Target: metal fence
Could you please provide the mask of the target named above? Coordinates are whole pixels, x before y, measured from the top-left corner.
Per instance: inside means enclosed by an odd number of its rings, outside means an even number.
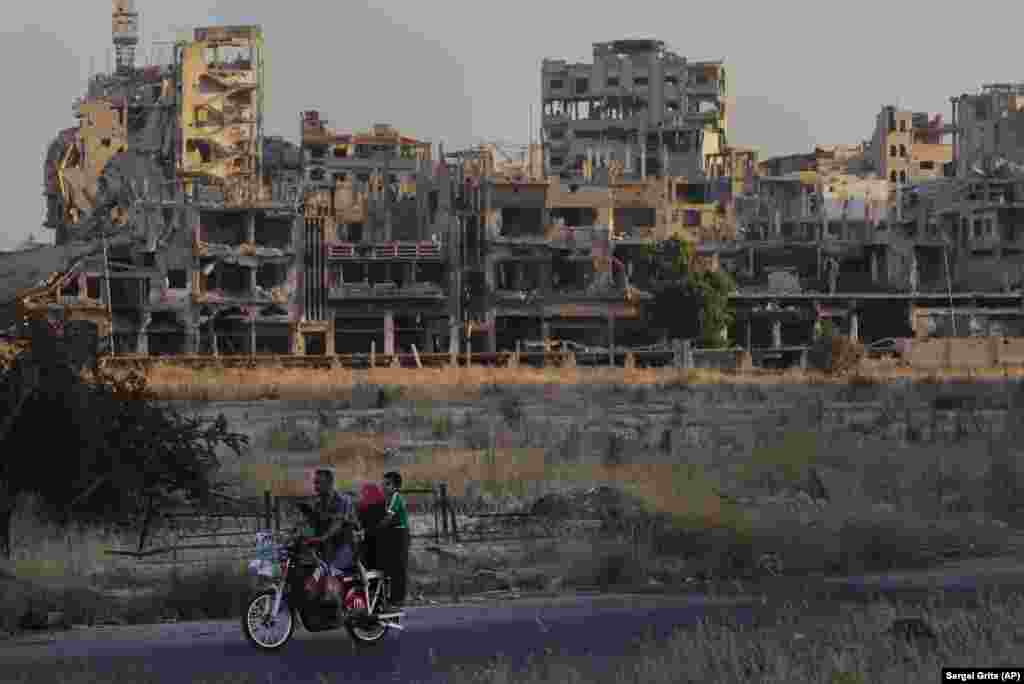
[[[268,490],[261,499],[222,499],[222,507],[178,509],[145,516],[139,528],[139,541],[136,549],[108,549],[107,555],[131,558],[143,565],[181,565],[248,558],[255,549],[255,536],[257,531],[272,530],[277,536],[298,520],[289,504],[311,497],[274,496]],[[403,489],[410,517],[416,519],[416,530],[412,536],[415,541],[432,541],[439,544],[458,540],[458,529],[446,485],[440,484],[432,487]]]
[[[224,499],[225,506],[218,508],[177,509],[146,517],[139,528],[139,542],[136,549],[109,549],[106,554],[133,559],[138,565],[158,567],[241,560],[253,557],[256,532],[270,530],[279,535],[298,519],[291,511],[290,504],[310,497],[276,496],[266,491],[261,499]],[[403,489],[413,529],[411,536],[414,544],[465,544],[553,539],[597,527],[601,520],[567,518],[555,519],[531,513],[469,510],[448,494],[446,483],[439,483],[431,487]]]

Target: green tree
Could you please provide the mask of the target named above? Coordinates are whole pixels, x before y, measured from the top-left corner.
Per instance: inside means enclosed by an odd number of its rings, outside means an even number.
[[[239,454],[248,442],[247,436],[230,431],[223,415],[214,420],[187,415],[155,399],[139,374],[119,378],[96,369],[95,358],[77,358],[63,338],[53,335],[34,335],[31,349],[19,355],[0,377],[0,483],[0,553],[10,554],[10,524],[20,494],[36,493],[57,520],[67,523],[74,519],[112,520],[146,512],[150,515],[174,500],[201,503],[225,487],[217,478],[219,449],[228,448]]]
[[[655,286],[653,303],[650,308],[650,320],[652,327],[663,331],[671,338],[696,338],[705,347],[722,347],[729,345],[729,339],[722,333],[732,326],[735,317],[728,299],[735,290],[735,282],[728,272],[699,270],[694,267],[695,253],[691,243],[676,238],[648,245],[647,253]]]

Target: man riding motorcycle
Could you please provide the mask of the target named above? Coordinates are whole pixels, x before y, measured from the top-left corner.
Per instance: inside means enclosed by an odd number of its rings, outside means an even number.
[[[354,531],[358,523],[355,513],[355,507],[350,497],[335,491],[333,470],[328,469],[318,469],[314,476],[314,488],[316,495],[312,504],[314,536],[307,542],[321,547],[321,555],[335,571],[340,573],[352,568],[355,563],[355,554]],[[329,591],[326,597],[330,602],[336,602],[340,609],[342,597],[336,591]]]

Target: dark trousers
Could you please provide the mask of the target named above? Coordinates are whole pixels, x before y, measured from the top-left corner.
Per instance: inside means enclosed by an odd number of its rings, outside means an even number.
[[[406,591],[410,538],[408,529],[391,528],[381,531],[377,536],[377,558],[381,570],[391,581],[391,601],[396,602],[405,601]]]
[[[378,546],[376,533],[371,534],[369,533],[365,535],[362,543],[361,554],[363,564],[369,569],[376,570],[380,570],[377,548]]]

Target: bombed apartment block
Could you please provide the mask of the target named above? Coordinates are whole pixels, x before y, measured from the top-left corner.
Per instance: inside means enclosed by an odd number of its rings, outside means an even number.
[[[445,239],[450,227],[439,213],[439,193],[431,162],[431,144],[405,136],[389,125],[377,124],[368,131],[352,133],[335,131],[315,110],[302,113],[302,141],[306,194],[304,225],[306,265],[303,294],[303,344],[307,353],[366,353],[373,349],[388,354],[415,349],[426,352],[442,351],[450,342],[449,292],[450,255],[445,252]]]
[[[607,181],[620,177],[640,180],[650,176],[695,176],[703,174],[708,156],[718,153],[726,144],[728,117],[725,64],[718,61],[693,62],[666,49],[664,42],[653,40],[620,40],[593,44],[593,63],[569,63],[564,60],[544,59],[541,71],[544,140],[549,173],[569,179],[587,176]]]
[[[953,145],[942,141],[952,131],[943,124],[941,113],[932,117],[926,112],[914,112],[889,105],[882,108],[877,118],[868,154],[874,169],[880,177],[888,179],[893,184],[918,182],[926,179],[943,177],[947,166],[953,159]]]
[[[963,94],[950,98],[953,118],[952,125],[955,175],[962,178],[971,175],[1004,172],[1019,174],[1024,170],[1024,83],[997,83],[984,85],[976,94]]]
[[[190,39],[174,45],[171,64],[140,69],[132,62],[130,23],[136,19],[130,2],[114,1],[114,38],[119,50],[117,71],[91,77],[86,95],[74,103],[79,126],[63,131],[50,145],[45,163],[46,225],[56,230],[58,247],[71,258],[58,278],[36,300],[63,307],[69,319],[83,316],[104,319],[102,342],[118,353],[148,354],[290,352],[301,312],[298,303],[302,166],[299,147],[278,137],[264,137],[261,125],[263,42],[259,26],[225,26],[197,28]]]

